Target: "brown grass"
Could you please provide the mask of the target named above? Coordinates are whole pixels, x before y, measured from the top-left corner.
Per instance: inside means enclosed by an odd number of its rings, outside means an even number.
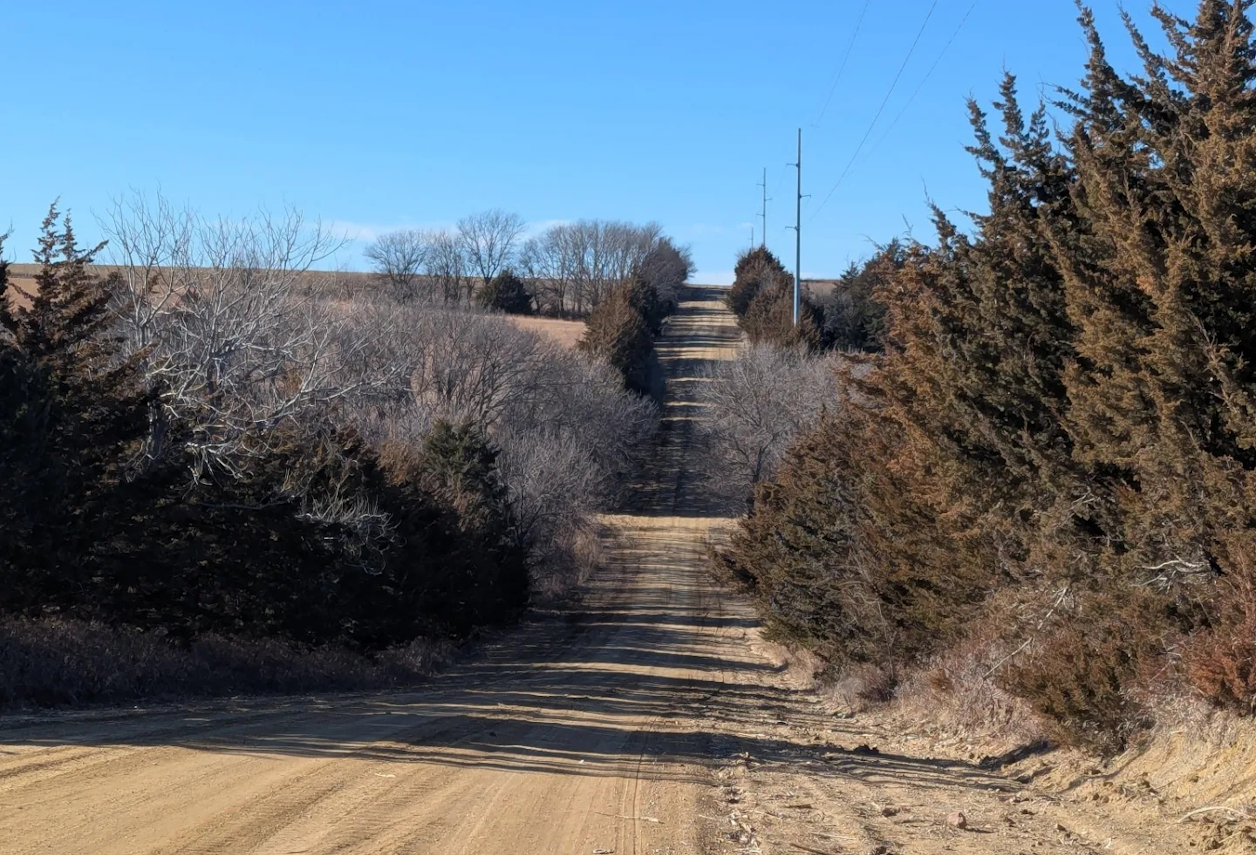
[[[242,639],[206,634],[183,646],[158,635],[75,620],[0,618],[0,710],[118,703],[143,698],[182,698],[312,691],[376,690],[414,685],[451,658],[454,648],[447,642],[418,639],[404,646],[369,656],[338,646],[307,648],[271,639]]]
[[[573,348],[583,334],[586,326],[584,322],[551,318],[515,315],[506,317],[519,328],[544,335],[556,341],[567,348]]]

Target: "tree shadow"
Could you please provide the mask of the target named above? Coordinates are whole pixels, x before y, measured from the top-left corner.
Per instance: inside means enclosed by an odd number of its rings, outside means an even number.
[[[805,765],[809,774],[934,787],[988,788],[1002,779],[972,764],[816,743],[815,732],[858,739],[857,730],[798,700],[798,691],[772,684],[775,670],[752,651],[749,636],[759,622],[705,579],[698,537],[702,530],[655,519],[715,516],[714,505],[687,476],[685,454],[692,441],[693,408],[674,398],[668,403],[655,468],[642,483],[633,514],[611,520],[619,538],[612,560],[579,615],[541,614],[415,691],[351,696],[234,700],[173,708],[1,720],[0,752],[48,749],[35,763],[16,761],[11,774],[39,779],[74,771],[82,755],[57,749],[72,746],[171,746],[218,754],[262,757],[345,758],[384,764],[378,774],[393,779],[429,767],[491,769],[521,774],[707,781],[711,759],[754,766]],[[704,359],[693,355],[692,327],[712,310],[684,303],[661,341],[661,361],[676,382],[694,382]],[[710,335],[711,346],[727,344],[731,332]],[[787,713],[791,729],[779,729],[776,721]],[[0,781],[8,775],[5,757],[0,753]]]

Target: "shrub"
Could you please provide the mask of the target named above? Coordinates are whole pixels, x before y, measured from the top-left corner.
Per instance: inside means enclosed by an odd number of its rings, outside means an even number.
[[[1242,715],[1249,716],[1256,714],[1256,585],[1249,573],[1236,573],[1221,581],[1215,615],[1210,625],[1197,631],[1185,644],[1183,656],[1186,673],[1191,684],[1207,698],[1217,705]]]
[[[427,676],[450,657],[449,644],[421,639],[371,656],[335,645],[313,648],[273,639],[235,638],[206,633],[189,644],[179,644],[158,634],[67,619],[34,620],[0,617],[0,709],[117,703],[155,697],[180,698],[222,696],[246,693],[292,693],[313,691],[373,689],[412,685]]]
[[[1076,603],[1057,612],[1022,657],[1002,672],[1000,683],[1026,702],[1050,724],[1058,741],[1107,754],[1123,749],[1132,735],[1149,724],[1148,712],[1131,691],[1136,682],[1165,660],[1164,638],[1174,631],[1163,596],[1142,588],[1114,587],[1107,590],[1089,591],[1078,597]]]
[[[509,314],[530,315],[535,312],[534,299],[523,281],[508,269],[499,273],[477,292],[477,301],[481,307]]]

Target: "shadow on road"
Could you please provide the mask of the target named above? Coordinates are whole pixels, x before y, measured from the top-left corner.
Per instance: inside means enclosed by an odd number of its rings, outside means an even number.
[[[549,615],[532,621],[417,692],[390,695],[241,701],[149,713],[104,715],[73,721],[0,723],[0,784],[13,757],[33,747],[98,746],[175,746],[203,752],[267,757],[350,758],[389,765],[385,776],[429,766],[590,777],[633,777],[662,780],[698,780],[712,757],[737,758],[748,764],[809,764],[809,774],[953,787],[960,781],[983,789],[997,780],[974,766],[772,737],[759,732],[787,709],[799,708],[794,693],[764,678],[775,669],[750,649],[757,620],[708,581],[703,568],[704,520],[720,515],[718,504],[708,499],[689,470],[694,420],[703,417],[692,391],[702,367],[715,358],[727,358],[739,335],[726,314],[712,304],[719,294],[700,288],[671,320],[658,348],[670,388],[657,455],[638,488],[632,512],[608,519],[613,538],[612,561],[579,615]],[[816,714],[812,723],[794,714],[795,733],[806,733],[809,724],[840,733],[840,723]],[[52,749],[39,762],[40,774],[55,774],[61,756]]]

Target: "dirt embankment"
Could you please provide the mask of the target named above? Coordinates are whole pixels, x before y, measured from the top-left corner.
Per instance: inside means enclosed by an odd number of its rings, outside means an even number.
[[[703,415],[695,400],[696,372],[707,360],[731,358],[739,336],[715,289],[694,289],[657,345],[669,386],[662,439],[633,513],[605,519],[612,563],[592,587],[579,614],[535,620],[419,691],[406,694],[247,700],[189,707],[0,719],[0,854],[64,853],[371,853],[544,855],[750,852],[873,853],[1185,852],[1215,844],[1192,823],[1138,795],[1103,803],[1084,795],[1093,780],[1069,791],[1032,765],[1054,762],[1040,756],[998,770],[882,714],[852,716],[791,678],[760,636],[747,604],[713,587],[706,574],[703,543],[716,520],[693,473],[692,426]]]

